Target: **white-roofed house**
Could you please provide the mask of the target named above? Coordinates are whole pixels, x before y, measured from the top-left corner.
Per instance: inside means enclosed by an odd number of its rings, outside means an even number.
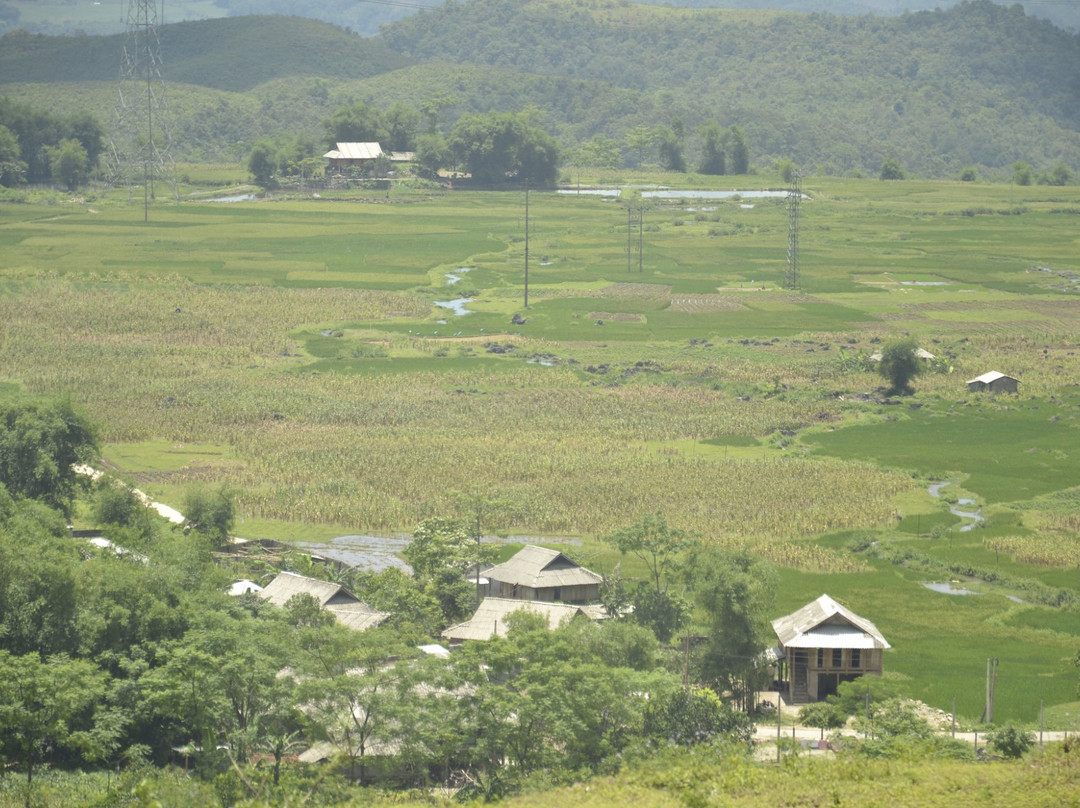
[[[442,637],[453,647],[459,646],[466,640],[488,641],[495,637],[505,637],[508,631],[507,618],[515,612],[524,611],[545,618],[550,629],[557,628],[562,622],[580,616],[592,619],[603,617],[601,608],[530,600],[521,600],[509,598],[485,597],[471,619],[448,628],[442,632]]]
[[[300,594],[309,594],[324,608],[335,616],[338,621],[350,628],[360,631],[381,624],[391,615],[373,609],[339,584],[312,578],[289,572],[282,572],[273,579],[258,595],[265,600],[282,607],[294,596]]]
[[[328,173],[339,173],[345,169],[356,167],[363,168],[373,168],[378,158],[384,158],[391,163],[402,163],[412,161],[416,155],[412,152],[385,152],[379,142],[337,142],[334,148],[323,155],[328,162],[327,169]]]
[[[1015,378],[997,371],[990,371],[966,382],[968,389],[973,392],[1004,392],[1017,393],[1019,381]]]
[[[869,674],[881,675],[883,668],[883,651],[891,647],[874,624],[824,594],[816,600],[793,613],[771,622],[780,643],[774,654],[782,667],[781,679],[788,679],[788,702],[796,704],[819,700],[836,692],[839,684]]]
[[[558,602],[582,604],[598,600],[602,576],[580,566],[562,553],[554,550],[528,545],[507,561],[482,571],[482,576],[488,580],[486,593],[491,597],[533,601]]]

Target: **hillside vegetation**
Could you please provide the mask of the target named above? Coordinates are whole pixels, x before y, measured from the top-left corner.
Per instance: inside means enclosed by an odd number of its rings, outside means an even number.
[[[690,164],[697,162],[699,127],[711,120],[745,130],[754,166],[769,166],[775,158],[791,159],[807,172],[876,174],[887,159],[914,175],[945,178],[973,165],[986,176],[1004,178],[1017,160],[1044,171],[1061,161],[1074,172],[1080,164],[1080,38],[1013,9],[982,2],[894,18],[837,16],[753,10],[679,9],[605,0],[474,0],[410,17],[368,41],[329,25],[293,18],[258,17],[183,23],[162,28],[163,74],[169,84],[178,157],[235,157],[236,145],[287,130],[319,138],[322,122],[340,105],[362,100],[384,105],[401,102],[417,107],[438,96],[449,102],[439,122],[444,128],[465,113],[537,107],[539,124],[568,148],[600,135],[622,142],[634,127],[669,126],[682,119]],[[45,37],[16,32],[4,36],[0,51],[0,93],[53,103],[109,121],[121,49],[121,37]],[[63,86],[74,80],[102,82],[101,92]]]

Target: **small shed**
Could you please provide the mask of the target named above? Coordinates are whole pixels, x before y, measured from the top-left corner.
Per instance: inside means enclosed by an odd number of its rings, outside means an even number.
[[[796,704],[819,700],[836,692],[840,683],[868,674],[880,675],[883,670],[883,651],[891,647],[874,624],[824,594],[816,600],[793,613],[771,622],[780,643],[772,655],[781,665],[781,680],[787,677],[789,702]]]
[[[488,580],[486,592],[491,597],[535,601],[574,603],[580,604],[598,600],[602,576],[581,566],[559,551],[528,545],[507,561],[482,571],[482,576]]]
[[[973,392],[1005,392],[1014,393],[1018,392],[1019,380],[998,371],[990,371],[966,382],[968,389]]]
[[[263,599],[282,607],[294,596],[300,594],[309,594],[325,609],[335,616],[338,622],[354,630],[362,631],[380,624],[390,617],[389,613],[377,611],[338,584],[308,577],[289,572],[282,572],[271,581],[258,595]]]

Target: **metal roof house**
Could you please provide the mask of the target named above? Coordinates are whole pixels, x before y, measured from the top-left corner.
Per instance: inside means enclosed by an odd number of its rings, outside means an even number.
[[[490,597],[535,601],[575,603],[585,603],[599,599],[599,590],[602,580],[601,576],[579,565],[559,551],[528,545],[507,561],[481,571],[488,582],[486,592]]]
[[[966,382],[968,389],[973,392],[1004,392],[1017,393],[1019,380],[997,371],[990,371]]]
[[[407,162],[414,159],[414,152],[384,152],[379,142],[338,142],[333,149],[323,155],[328,161],[328,170],[335,171],[352,167],[371,167],[379,157],[384,156],[392,162]]]
[[[771,622],[779,641],[775,655],[781,667],[780,679],[788,679],[788,701],[795,704],[819,700],[836,692],[840,683],[868,674],[881,675],[883,668],[883,651],[891,647],[872,622],[860,616],[824,594],[816,600],[793,613]]]
[[[324,608],[333,614],[338,621],[350,628],[359,631],[381,624],[389,617],[389,613],[380,612],[375,610],[340,585],[288,572],[281,572],[257,595],[277,606],[284,606],[293,597],[298,594],[309,594]]]
[[[458,646],[466,640],[488,641],[495,637],[505,637],[508,631],[507,617],[515,612],[524,611],[544,617],[550,629],[557,628],[562,622],[580,616],[596,619],[602,616],[602,608],[556,603],[493,597],[485,597],[471,619],[445,629],[441,636],[453,647]]]

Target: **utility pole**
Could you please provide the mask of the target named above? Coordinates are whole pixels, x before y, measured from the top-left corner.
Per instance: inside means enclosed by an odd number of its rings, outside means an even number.
[[[529,188],[526,184],[525,195],[525,231],[524,264],[524,308],[528,309],[529,305],[528,300],[529,261]]]
[[[627,243],[627,269],[628,275],[631,271],[631,255],[632,233],[632,207],[628,204],[627,210],[628,216]]]
[[[996,685],[998,658],[987,658],[986,691],[985,718],[985,722],[989,724],[993,724],[994,697],[994,693]]]
[[[639,201],[638,213],[639,225],[638,255],[639,273],[643,272],[643,210],[644,212],[643,202]]]

